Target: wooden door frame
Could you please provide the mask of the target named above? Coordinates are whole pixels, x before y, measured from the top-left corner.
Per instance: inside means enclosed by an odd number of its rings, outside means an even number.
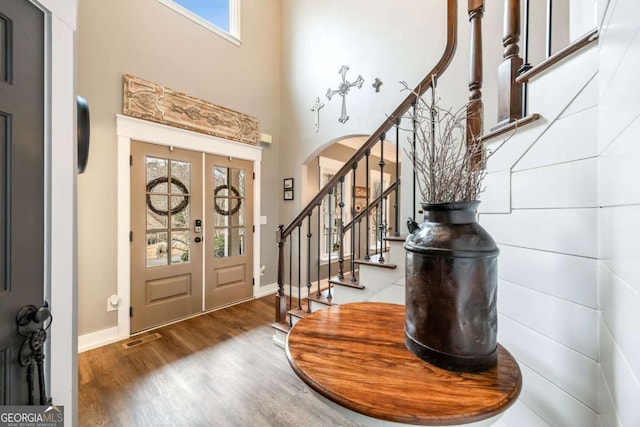
[[[131,187],[130,161],[131,145],[132,140],[168,146],[210,154],[252,161],[255,174],[253,200],[253,224],[260,224],[261,168],[262,147],[254,146],[134,118],[117,114],[116,123],[118,140],[117,161],[118,168],[117,177],[117,249],[117,291],[121,301],[118,308],[118,323],[113,335],[109,341],[130,338],[130,320],[129,316],[130,296],[130,249],[129,234],[131,227],[130,209]],[[254,248],[252,270],[255,283],[253,294],[260,288],[260,227],[256,227],[253,237]]]

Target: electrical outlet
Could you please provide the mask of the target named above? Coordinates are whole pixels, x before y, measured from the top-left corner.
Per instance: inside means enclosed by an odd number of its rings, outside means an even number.
[[[113,295],[107,298],[107,312],[116,311],[118,310],[119,302],[119,298],[117,295]]]

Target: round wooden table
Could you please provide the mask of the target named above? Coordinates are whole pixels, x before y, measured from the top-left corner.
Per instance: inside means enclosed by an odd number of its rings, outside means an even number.
[[[518,364],[508,351],[499,345],[497,367],[482,373],[461,373],[444,370],[421,360],[406,348],[404,342],[404,305],[362,302],[333,306],[308,315],[293,327],[288,336],[286,350],[288,359],[295,373],[317,393],[342,407],[375,419],[414,425],[459,425],[487,419],[500,414],[515,402],[521,390],[522,378]]]

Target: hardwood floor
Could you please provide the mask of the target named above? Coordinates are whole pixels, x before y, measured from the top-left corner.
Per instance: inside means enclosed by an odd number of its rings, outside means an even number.
[[[163,337],[128,349],[117,343],[79,354],[79,418],[81,426],[244,426],[311,426],[335,426],[354,427],[359,425],[337,413],[315,398],[304,383],[294,374],[287,361],[284,351],[272,343],[273,297],[270,296],[210,313],[156,330]]]

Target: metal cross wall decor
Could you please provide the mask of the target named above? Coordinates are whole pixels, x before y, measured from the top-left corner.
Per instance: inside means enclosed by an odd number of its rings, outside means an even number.
[[[312,106],[311,111],[315,112],[316,114],[314,126],[314,132],[318,132],[319,128],[319,119],[320,109],[324,107],[324,103],[321,102],[319,97],[317,97],[314,105]]]
[[[339,87],[336,91],[329,88],[326,94],[327,98],[330,100],[335,94],[339,94],[342,98],[342,110],[340,118],[338,120],[339,122],[344,124],[348,121],[349,117],[346,112],[346,104],[345,95],[349,92],[350,88],[355,86],[360,90],[364,81],[361,75],[358,75],[358,78],[352,83],[346,80],[346,74],[350,67],[344,65],[340,68],[339,72],[342,76],[342,81],[339,85]]]
[[[372,86],[375,90],[376,93],[380,92],[380,86],[384,84],[383,83],[380,79],[376,77]]]

